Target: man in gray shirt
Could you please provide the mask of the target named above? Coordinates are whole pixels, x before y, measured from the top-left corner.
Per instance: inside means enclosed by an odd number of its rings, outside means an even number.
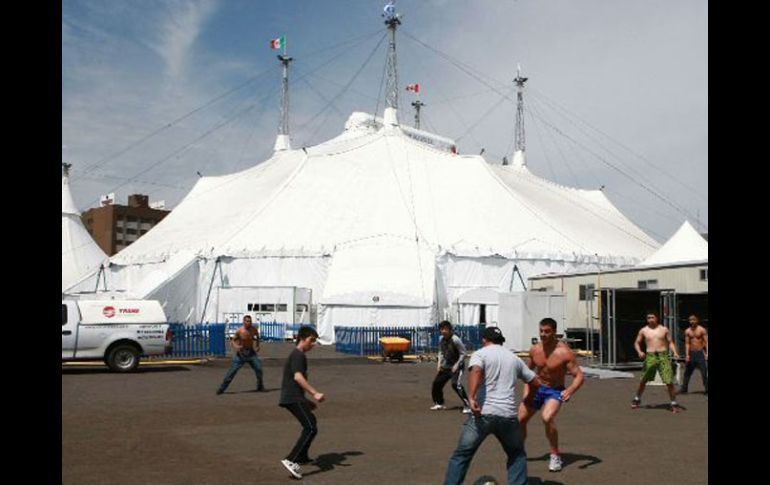
[[[529,383],[532,391],[536,391],[541,384],[536,375],[525,363],[509,350],[501,346],[505,339],[498,327],[487,327],[482,337],[483,347],[472,355],[469,365],[469,399],[472,412],[462,430],[457,448],[450,459],[444,485],[460,485],[464,479],[474,454],[489,434],[494,434],[503,447],[507,457],[508,485],[527,485],[527,464],[522,431],[517,418],[518,407],[515,398],[515,386],[517,378]],[[531,401],[537,392],[530,392],[527,400]]]

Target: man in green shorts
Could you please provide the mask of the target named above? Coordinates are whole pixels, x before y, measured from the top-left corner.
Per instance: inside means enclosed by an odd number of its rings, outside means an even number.
[[[661,380],[667,387],[671,401],[670,407],[672,412],[679,412],[680,408],[676,401],[676,394],[673,382],[673,370],[671,360],[668,354],[668,348],[670,348],[675,358],[680,359],[675,344],[672,340],[668,329],[660,325],[658,315],[653,311],[647,311],[646,316],[646,326],[640,330],[634,343],[634,347],[638,354],[640,359],[645,359],[640,383],[636,395],[632,401],[632,408],[638,408],[641,403],[641,396],[644,391],[647,382],[652,381],[655,377],[656,372],[660,373]],[[640,348],[641,342],[645,341],[645,353]]]

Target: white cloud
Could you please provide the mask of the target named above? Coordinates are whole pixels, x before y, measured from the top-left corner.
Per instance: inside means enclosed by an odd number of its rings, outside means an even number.
[[[217,9],[218,3],[212,0],[201,0],[197,1],[174,2],[164,18],[160,31],[159,44],[155,47],[165,62],[167,79],[169,83],[178,83],[185,75],[191,49],[208,19]]]

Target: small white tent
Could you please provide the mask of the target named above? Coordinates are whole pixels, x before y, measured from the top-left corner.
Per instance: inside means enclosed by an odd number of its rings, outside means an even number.
[[[107,260],[107,256],[95,242],[82,223],[79,213],[76,208],[70,191],[68,174],[66,168],[62,176],[62,293],[66,289],[91,273]]]
[[[687,220],[682,225],[670,239],[654,253],[637,266],[656,266],[677,263],[700,261],[708,261],[708,243],[692,226]]]

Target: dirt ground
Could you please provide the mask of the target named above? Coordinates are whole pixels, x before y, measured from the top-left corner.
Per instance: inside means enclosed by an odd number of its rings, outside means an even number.
[[[280,463],[301,432],[298,422],[278,404],[283,360],[292,347],[286,343],[263,344],[266,393],[256,393],[253,372],[244,366],[224,395],[214,394],[229,365],[229,359],[219,359],[205,365],[142,366],[137,373],[122,375],[110,373],[103,367],[62,367],[62,484],[175,484],[294,483]],[[302,466],[303,482],[311,484],[442,484],[449,458],[456,445],[465,416],[460,413],[459,400],[447,384],[445,394],[450,411],[430,411],[430,386],[435,373],[435,362],[383,363],[336,353],[331,347],[318,347],[308,354],[310,382],[328,397],[317,411],[320,432],[309,452],[319,464]],[[530,423],[527,445],[529,484],[647,485],[652,484],[702,485],[708,482],[708,402],[703,393],[697,371],[690,384],[691,394],[678,397],[685,410],[675,415],[662,406],[668,401],[664,386],[648,386],[641,409],[629,409],[638,379],[588,379],[581,390],[563,408],[557,420],[564,465],[560,473],[548,472],[548,445],[539,416]],[[495,438],[490,436],[476,454],[465,481],[470,485],[481,475],[490,475],[505,483],[505,455]]]

